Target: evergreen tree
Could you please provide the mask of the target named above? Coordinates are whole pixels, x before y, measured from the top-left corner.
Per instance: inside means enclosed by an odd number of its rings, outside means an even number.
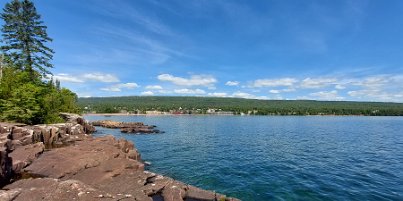
[[[12,0],[11,2],[6,4],[0,17],[4,20],[5,23],[2,28],[3,44],[1,48],[6,56],[8,56],[16,67],[17,68],[29,72],[32,80],[33,80],[35,76],[41,75],[50,74],[48,69],[54,66],[49,62],[52,59],[54,51],[44,44],[53,40],[48,36],[46,31],[47,27],[43,25],[40,15],[38,14],[34,5],[30,0]]]
[[[77,98],[76,94],[65,88],[61,88],[60,81],[56,80],[44,81],[41,75],[50,74],[48,69],[54,67],[50,63],[54,52],[44,44],[53,40],[47,36],[46,28],[37,13],[33,3],[29,0],[13,0],[6,4],[2,14],[0,16],[5,22],[1,29],[3,38],[1,49],[4,51],[0,58],[0,121],[8,121],[32,124],[45,123],[54,123],[64,121],[59,116],[59,112],[69,112],[76,113],[81,112],[76,105]]]

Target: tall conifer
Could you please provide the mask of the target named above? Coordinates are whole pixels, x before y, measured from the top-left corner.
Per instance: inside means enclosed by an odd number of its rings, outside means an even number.
[[[46,31],[47,27],[43,25],[43,22],[40,15],[38,14],[34,5],[30,0],[13,0],[6,4],[0,17],[4,20],[5,23],[1,29],[3,38],[1,48],[5,56],[9,57],[16,67],[30,73],[32,80],[38,75],[50,74],[49,68],[54,67],[50,62],[52,59],[54,51],[45,45],[47,42],[51,42],[52,40],[48,35]]]

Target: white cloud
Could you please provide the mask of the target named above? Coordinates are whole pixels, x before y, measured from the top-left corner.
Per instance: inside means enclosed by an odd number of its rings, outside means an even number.
[[[149,85],[145,87],[146,89],[151,90],[162,90],[163,88],[159,85]]]
[[[360,86],[366,88],[377,89],[387,86],[385,87],[390,87],[396,84],[403,84],[403,81],[402,76],[396,75],[397,76],[391,75],[375,75],[377,76],[372,76],[361,79],[362,80],[356,80],[358,79],[351,81],[352,86],[353,85]]]
[[[402,102],[403,92],[403,75],[376,75],[364,78],[351,80],[349,84],[356,87],[356,89],[352,90],[347,93],[351,97],[363,100],[374,101],[400,102]]]
[[[251,99],[255,97],[255,96],[249,93],[243,92],[236,92],[231,95],[234,97],[240,98],[244,98]]]
[[[117,84],[107,87],[102,88],[99,90],[113,92],[119,92],[123,90],[121,89],[134,89],[138,87],[139,87],[139,85],[135,83],[119,83],[121,84]]]
[[[360,98],[364,96],[374,96],[372,95],[377,94],[381,91],[377,90],[357,90],[353,91],[348,91],[347,94],[353,97],[357,97]]]
[[[227,81],[225,85],[230,86],[238,86],[239,84],[239,82],[237,81]]]
[[[303,80],[302,81],[300,85],[301,88],[312,88],[310,89],[321,88],[326,87],[330,85],[335,84],[336,81],[337,83],[337,79],[333,78],[307,78]]]
[[[126,83],[122,84],[117,84],[116,86],[120,87],[118,88],[122,88],[133,89],[139,87],[139,85],[135,83]]]
[[[346,86],[339,84],[335,86],[335,88],[341,90],[346,88]]]
[[[142,94],[140,95],[145,96],[152,96],[155,94],[151,91],[144,91],[140,93]]]
[[[81,83],[85,82],[81,79],[74,76],[67,74],[61,73],[53,76],[51,75],[49,75],[48,74],[49,80],[52,76],[54,80],[59,80],[61,82],[68,82],[77,83]]]
[[[281,78],[279,79],[259,79],[254,81],[250,86],[251,87],[273,87],[286,86],[290,87],[294,85],[299,80],[292,78]]]
[[[199,89],[176,89],[175,88],[174,93],[181,94],[204,94],[207,93],[203,90]]]
[[[208,96],[219,97],[227,97],[228,96],[227,93],[217,92],[213,92],[215,93],[208,93]]]
[[[101,88],[99,89],[103,91],[114,92],[119,92],[122,90],[120,88],[113,86],[108,87]]]
[[[252,99],[268,99],[268,97],[264,96],[257,96],[249,93],[243,92],[238,91],[238,92],[233,93],[232,96],[233,97],[239,98]]]
[[[164,81],[171,82],[176,85],[183,86],[197,86],[214,87],[214,83],[218,82],[217,81],[213,76],[207,75],[193,75],[189,78],[176,77],[172,75],[168,74],[162,74],[158,76],[158,78],[160,81]]]
[[[331,90],[333,91],[319,91],[321,92],[310,93],[310,96],[317,97],[317,99],[322,100],[342,100],[346,98],[339,96],[337,91],[335,90]]]
[[[119,79],[115,76],[111,74],[95,73],[87,73],[89,74],[85,74],[81,76],[86,80],[96,81],[108,83],[113,82],[119,82]]]
[[[293,92],[297,90],[294,88],[286,88],[284,89],[273,89],[269,91],[269,93],[276,94],[278,94],[284,92]]]
[[[56,79],[62,82],[78,83],[82,83],[90,81],[95,81],[107,83],[115,82],[119,82],[119,79],[115,76],[111,74],[95,73],[78,74],[74,75],[69,74],[65,73],[58,73],[60,74],[52,75],[47,75],[47,77],[49,80],[52,76],[55,81]]]
[[[367,100],[376,101],[396,102],[402,102],[403,95],[403,91],[391,93],[392,92],[388,92],[376,89],[364,89],[362,90],[356,90],[347,92],[347,94],[354,98]]]

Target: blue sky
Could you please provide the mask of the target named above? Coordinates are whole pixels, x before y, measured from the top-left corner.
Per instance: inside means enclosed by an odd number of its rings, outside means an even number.
[[[60,0],[55,1],[35,0],[36,6],[48,28],[48,33],[55,41],[49,45],[56,51],[53,63],[55,67],[52,71],[55,78],[60,79],[63,86],[68,87],[82,97],[93,96],[160,95],[191,96],[217,96],[268,99],[299,99],[403,102],[403,1],[397,0],[384,1],[346,0],[286,1],[288,0],[242,1],[189,0],[185,1],[151,0],[90,0],[82,1]],[[1,0],[2,6],[7,1]]]

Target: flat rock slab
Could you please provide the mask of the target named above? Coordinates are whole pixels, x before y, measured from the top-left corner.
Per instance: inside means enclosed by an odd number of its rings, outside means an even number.
[[[50,196],[56,196],[54,200],[72,200],[74,199],[87,200],[103,199],[108,200],[157,200],[172,201],[191,200],[195,201],[202,200],[234,200],[213,192],[200,189],[183,183],[164,176],[149,172],[144,170],[144,164],[140,161],[140,157],[132,143],[125,140],[116,140],[112,135],[98,138],[88,137],[70,146],[54,149],[45,152],[30,165],[24,169],[30,174],[35,175],[40,175],[43,179],[39,178],[19,181],[5,187],[7,189],[22,189],[21,193],[17,195],[15,200],[23,200],[29,196],[30,189],[36,189],[41,196],[35,198],[47,200]],[[69,188],[64,182],[70,182],[77,181],[78,188],[86,190],[69,190]],[[39,188],[41,182],[49,182],[41,186],[49,185],[53,189],[48,192],[46,188]],[[136,155],[137,160],[133,159],[132,155]],[[55,195],[56,191],[60,194]],[[77,197],[79,193],[81,197]]]
[[[12,190],[4,190],[0,191],[0,200],[5,201],[28,201],[33,200],[53,201],[55,200],[60,201],[83,200],[81,201],[104,200],[108,201],[117,200],[120,198],[124,198],[124,196],[117,197],[110,195],[107,198],[107,193],[97,190],[86,184],[80,181],[74,180],[68,180],[62,181],[57,179],[47,178],[38,178],[34,179],[28,179],[20,180],[6,187]]]
[[[23,168],[29,165],[44,152],[45,147],[43,143],[42,142],[38,142],[38,143],[22,146],[17,147],[14,151],[9,154],[9,155],[12,159],[13,166],[13,170],[16,174],[17,173],[21,172]]]
[[[28,167],[24,169],[30,173],[37,175],[42,175],[46,177],[57,178],[69,178],[73,175],[90,168],[98,167],[100,169],[110,166],[116,168],[125,168],[129,166],[138,169],[144,168],[144,165],[138,161],[128,159],[127,152],[130,150],[124,146],[129,146],[116,140],[111,136],[98,138],[88,137],[82,141],[78,141],[73,145],[65,147],[53,149],[44,153]]]
[[[117,140],[112,136],[107,136],[95,138],[87,134],[94,130],[92,126],[78,115],[64,114],[69,122],[64,124],[40,125],[19,127],[14,124],[0,124],[0,162],[2,168],[0,174],[0,185],[5,185],[0,191],[0,201],[51,200],[65,201],[69,200],[126,200],[149,201],[198,201],[235,200],[213,192],[200,189],[161,175],[145,171],[139,152],[135,149],[134,144],[124,139]],[[126,129],[133,129],[126,132],[138,132],[138,128],[143,132],[155,131],[153,126],[147,126],[140,123],[125,123],[113,122],[108,126]]]

